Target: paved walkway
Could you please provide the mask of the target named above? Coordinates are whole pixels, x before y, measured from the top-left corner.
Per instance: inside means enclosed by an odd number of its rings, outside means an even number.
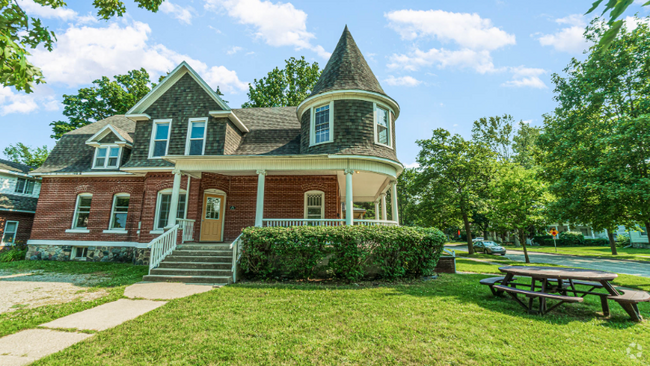
[[[209,291],[214,287],[210,285],[173,283],[147,283],[143,282],[127,287],[124,294],[131,299],[122,299],[77,313],[69,315],[41,325],[39,327],[53,329],[32,329],[26,330],[0,338],[0,366],[19,366],[26,365],[46,356],[59,351],[93,336],[93,334],[81,333],[76,331],[100,331],[109,329],[165,305],[168,301],[159,301],[184,297]],[[67,331],[54,330],[56,329],[66,329]]]
[[[567,255],[546,253],[528,252],[531,263],[540,263],[553,264],[614,272],[645,277],[650,277],[650,263],[645,263],[632,261],[594,258]],[[521,262],[525,262],[525,258],[522,251],[517,251],[507,250],[506,257],[511,260]],[[447,246],[448,249],[467,252],[467,245],[451,245]],[[495,256],[497,259],[501,256]]]

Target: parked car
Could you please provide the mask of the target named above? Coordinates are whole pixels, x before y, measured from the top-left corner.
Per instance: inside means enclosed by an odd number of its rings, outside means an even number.
[[[475,237],[477,238],[473,238],[472,241],[473,242],[482,241],[485,239],[482,237]]]
[[[505,256],[506,252],[505,248],[492,241],[478,241],[473,243],[475,251],[480,252],[482,251],[485,254],[499,254]]]

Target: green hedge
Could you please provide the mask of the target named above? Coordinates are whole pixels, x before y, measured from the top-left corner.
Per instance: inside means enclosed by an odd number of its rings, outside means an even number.
[[[598,238],[596,239],[584,238],[583,234],[574,232],[568,232],[570,233],[563,232],[558,235],[558,239],[556,241],[558,247],[593,246],[609,246],[609,243],[607,239]],[[551,235],[543,235],[541,236],[535,236],[533,239],[534,242],[542,246],[555,246]]]
[[[386,279],[406,278],[432,274],[442,252],[446,239],[443,233],[436,229],[407,227],[369,226],[312,227],[306,226],[285,228],[274,227],[264,228],[245,228],[242,237],[242,255],[240,266],[245,276],[261,278],[285,277],[296,278],[310,278],[321,275],[335,277],[353,281],[370,276],[373,271]]]

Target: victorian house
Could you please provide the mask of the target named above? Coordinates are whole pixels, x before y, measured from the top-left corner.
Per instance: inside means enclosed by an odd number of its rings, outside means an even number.
[[[214,282],[217,277],[230,275],[232,255],[231,243],[245,227],[312,225],[396,225],[398,221],[397,202],[392,200],[392,217],[387,218],[385,197],[388,191],[396,192],[396,180],[404,168],[396,156],[395,123],[400,113],[399,104],[386,94],[366,62],[346,27],[312,94],[296,107],[231,109],[187,63],[183,62],[125,115],[117,115],[64,134],[44,165],[31,174],[42,178],[42,187],[27,256],[31,259],[124,261],[144,264],[157,255],[148,279]],[[360,220],[349,214],[357,202],[374,202],[379,217]],[[172,251],[165,249],[170,237],[183,243]],[[152,243],[165,246],[163,252],[151,253],[155,248]]]
[[[36,209],[40,188],[40,180],[31,175],[30,171],[34,168],[30,166],[1,159],[0,160],[0,250],[4,249],[17,244],[25,244],[29,238]]]

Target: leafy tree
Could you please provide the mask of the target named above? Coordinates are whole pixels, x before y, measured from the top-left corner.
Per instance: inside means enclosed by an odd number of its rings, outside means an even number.
[[[541,128],[535,127],[521,121],[520,122],[516,133],[513,137],[513,142],[512,146],[514,154],[512,161],[528,169],[532,168],[535,164],[535,157],[536,141],[541,132]]]
[[[68,121],[56,121],[51,123],[53,133],[52,138],[59,139],[63,134],[116,114],[124,114],[143,97],[150,91],[151,80],[148,72],[143,68],[139,70],[133,70],[124,75],[118,75],[112,80],[105,76],[100,79],[93,81],[94,86],[79,89],[77,95],[64,95],[64,107],[63,114],[68,117]]]
[[[418,196],[417,181],[419,173],[416,168],[410,168],[404,170],[398,179],[397,191],[399,216],[401,225],[412,226],[421,226],[418,210],[418,204],[421,202]]]
[[[17,163],[20,163],[37,168],[43,164],[49,155],[49,151],[46,145],[40,147],[32,148],[19,142],[18,143],[10,145],[4,149],[4,155],[10,160]]]
[[[608,11],[610,12],[608,24],[609,28],[599,40],[599,52],[605,52],[619,33],[623,25],[623,20],[617,20],[623,13],[635,0],[608,0],[601,15],[603,15]],[[596,0],[586,14],[594,12],[601,4],[604,0]],[[644,7],[650,5],[650,1],[648,1],[643,4]]]
[[[309,64],[303,56],[299,59],[292,57],[285,61],[286,65],[284,69],[275,68],[260,80],[255,79],[249,87],[248,97],[250,101],[243,103],[242,108],[266,107],[297,106],[310,95],[313,88],[320,77],[321,71],[317,63]]]
[[[470,254],[474,253],[470,223],[470,216],[472,207],[481,196],[487,176],[491,175],[494,165],[495,153],[482,144],[464,139],[459,135],[452,135],[444,129],[435,129],[431,139],[416,141],[421,148],[417,160],[422,170],[421,182],[426,186],[422,190],[426,190],[433,200],[441,199],[457,207],[457,212],[462,220],[467,234],[468,250]]]
[[[634,31],[621,30],[604,53],[600,44],[593,45],[586,60],[580,61],[573,59],[565,71],[566,77],[553,74],[556,98],[559,104],[554,113],[545,117],[545,131],[539,138],[538,160],[542,163],[545,178],[551,183],[549,189],[558,200],[550,207],[553,217],[571,222],[589,223],[597,230],[607,229],[611,233],[617,225],[633,226],[635,222],[641,222],[650,227],[650,118],[650,30],[646,24],[640,23]],[[596,42],[606,36],[609,30],[607,26],[593,21],[585,33],[587,39]],[[612,253],[616,254],[613,235],[609,235]]]
[[[41,70],[27,59],[30,54],[28,49],[34,49],[41,46],[51,52],[56,39],[55,34],[42,24],[40,19],[28,16],[16,0],[0,0],[0,85],[7,86],[12,86],[16,89],[31,93],[35,84],[45,83]],[[116,15],[121,16],[125,13],[126,9],[123,2],[119,0],[94,0],[93,4],[97,10],[100,18],[107,20]],[[163,0],[134,0],[138,7],[156,12]],[[63,0],[34,0],[35,3],[47,8],[55,9],[68,6]]]
[[[514,119],[511,115],[505,114],[503,116],[487,117],[481,118],[474,122],[472,130],[472,139],[486,145],[497,154],[498,158],[503,161],[510,161],[512,154],[512,141],[514,130]]]
[[[526,232],[531,227],[545,226],[544,210],[549,200],[546,188],[542,181],[536,177],[536,171],[511,163],[502,164],[490,184],[491,206],[495,208],[488,213],[490,220],[498,222],[516,232],[524,251],[526,263],[530,263],[526,245]]]

